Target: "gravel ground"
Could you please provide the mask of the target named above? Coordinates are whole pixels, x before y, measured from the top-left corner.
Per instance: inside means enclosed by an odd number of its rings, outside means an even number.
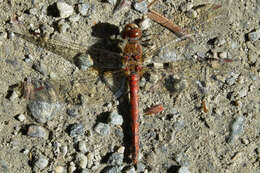
[[[158,1],[151,8],[174,22],[192,36],[193,40],[176,41],[176,34],[147,18],[142,26],[145,30],[143,39],[149,39],[156,49],[144,48],[147,62],[167,62],[174,68],[166,69],[145,68],[143,77],[140,82],[140,151],[139,162],[135,167],[131,163],[131,123],[128,91],[124,75],[119,69],[107,74],[106,70],[118,68],[121,62],[118,58],[124,42],[120,37],[120,32],[126,24],[138,21],[148,10],[145,2],[137,3],[133,1],[122,9],[115,10],[117,0],[102,1],[77,0],[56,2],[39,0],[25,1],[0,1],[0,69],[1,73],[0,102],[0,172],[7,173],[52,172],[59,173],[86,172],[124,172],[128,173],[141,172],[216,173],[220,172],[231,173],[255,173],[260,171],[260,38],[260,0],[247,1],[171,0]],[[152,116],[144,115],[144,110],[156,104],[164,105],[164,111]],[[213,4],[221,4],[222,8],[203,10],[201,4],[209,6]],[[233,62],[224,62],[225,58]]]

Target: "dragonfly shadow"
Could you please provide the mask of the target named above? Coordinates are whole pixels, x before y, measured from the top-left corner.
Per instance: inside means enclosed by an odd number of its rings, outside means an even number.
[[[94,62],[94,68],[98,69],[100,71],[112,71],[121,69],[122,65],[121,61],[121,57],[120,53],[122,53],[122,49],[120,48],[119,43],[123,41],[122,40],[117,38],[119,35],[119,28],[116,26],[112,24],[106,23],[98,23],[92,27],[92,36],[98,38],[98,41],[90,47],[87,51],[90,55]]]

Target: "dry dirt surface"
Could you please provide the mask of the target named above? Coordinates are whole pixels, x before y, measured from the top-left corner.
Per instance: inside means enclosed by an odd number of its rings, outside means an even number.
[[[0,154],[0,173],[12,173],[49,172],[62,173],[113,172],[190,173],[260,173],[260,0],[254,0],[163,0],[159,0],[147,9],[148,1],[124,1],[124,8],[115,11],[121,1],[86,0],[56,1],[33,0],[29,1],[0,0]],[[155,62],[154,67],[163,63],[171,68],[145,67],[140,83],[139,98],[140,145],[139,160],[137,166],[131,163],[132,144],[130,104],[127,78],[121,68],[122,49],[125,43],[120,34],[127,23],[140,23],[141,19],[145,19],[142,24],[143,30],[142,43],[153,43],[143,49],[146,65]],[[181,40],[177,34],[146,17],[152,9],[172,21],[190,35],[191,39]],[[161,103],[165,110],[154,115],[144,115],[145,109]]]

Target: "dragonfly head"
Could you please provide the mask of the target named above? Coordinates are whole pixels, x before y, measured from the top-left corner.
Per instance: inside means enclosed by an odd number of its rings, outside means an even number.
[[[142,32],[140,28],[135,24],[127,24],[124,29],[122,35],[123,38],[128,38],[133,40],[137,40],[142,36]]]

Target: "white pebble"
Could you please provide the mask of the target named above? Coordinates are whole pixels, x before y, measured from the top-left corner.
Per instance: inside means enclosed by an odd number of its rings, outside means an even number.
[[[88,150],[84,141],[80,141],[78,144],[78,148],[81,153],[85,153],[89,151]]]
[[[73,7],[64,2],[57,2],[57,8],[59,12],[61,18],[66,18],[72,15],[74,11]]]
[[[19,117],[18,115],[17,119],[22,122],[26,119],[24,115],[25,114],[19,114]]]
[[[68,173],[72,173],[76,170],[75,163],[74,162],[70,162],[70,165],[68,169]]]
[[[82,153],[78,153],[76,156],[77,163],[79,167],[83,169],[87,167],[88,158],[83,154]]]
[[[144,30],[148,29],[151,25],[151,20],[148,18],[146,18],[142,20],[139,24],[140,28],[143,30]]]
[[[221,52],[220,54],[219,52],[219,57],[223,59],[227,58],[227,52]]]
[[[35,166],[41,170],[47,167],[48,163],[48,160],[45,156],[41,155],[40,155],[37,161],[36,161],[34,166]]]
[[[67,171],[65,167],[61,166],[57,166],[55,169],[55,173],[66,173]]]

